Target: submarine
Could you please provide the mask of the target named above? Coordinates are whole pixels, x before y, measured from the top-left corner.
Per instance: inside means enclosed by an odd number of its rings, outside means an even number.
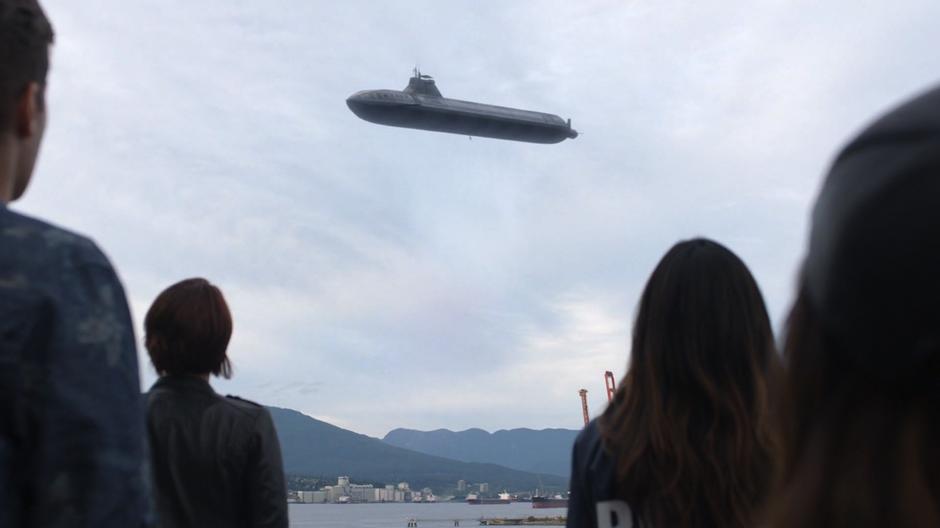
[[[569,138],[577,138],[578,132],[572,128],[570,119],[566,121],[557,115],[446,98],[442,96],[432,77],[421,73],[416,69],[406,88],[400,91],[383,89],[359,91],[347,98],[347,105],[355,115],[368,122],[391,126],[498,139],[547,144],[558,143]]]

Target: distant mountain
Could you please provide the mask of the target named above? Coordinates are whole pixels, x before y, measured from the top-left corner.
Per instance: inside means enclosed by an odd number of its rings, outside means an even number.
[[[549,429],[539,430],[525,429],[499,430],[491,434],[481,429],[470,429],[458,432],[442,429],[427,432],[399,428],[388,433],[382,440],[391,445],[433,455],[469,462],[493,463],[524,471],[567,477],[570,473],[571,448],[579,431],[567,429]]]
[[[349,475],[353,482],[375,482],[391,484],[406,481],[414,488],[430,487],[437,490],[454,488],[459,479],[471,483],[489,482],[491,489],[528,490],[541,486],[567,490],[567,479],[553,475],[539,475],[493,464],[471,463],[425,454],[394,446],[377,439],[340,428],[289,409],[269,407],[282,447],[285,470],[288,474],[332,478],[339,475]]]

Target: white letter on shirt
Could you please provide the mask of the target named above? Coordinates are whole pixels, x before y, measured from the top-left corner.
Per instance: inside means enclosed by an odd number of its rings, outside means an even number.
[[[603,501],[596,504],[598,528],[633,528],[633,519],[632,512],[629,506],[626,502],[619,500]]]

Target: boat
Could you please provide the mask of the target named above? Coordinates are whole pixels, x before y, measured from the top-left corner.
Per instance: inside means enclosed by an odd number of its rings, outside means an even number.
[[[472,493],[467,496],[467,503],[475,505],[511,504],[512,500],[510,494],[506,492],[503,492],[498,495],[498,498],[494,498],[490,497],[482,498],[477,495]]]
[[[578,136],[578,132],[572,129],[570,119],[566,121],[554,114],[505,107],[453,99],[443,97],[432,78],[416,70],[405,90],[367,90],[356,92],[347,99],[347,105],[354,114],[365,121],[384,125],[481,137],[547,144],[556,143]]]
[[[560,495],[557,494],[551,497],[537,496],[532,496],[532,507],[537,509],[550,508],[567,508],[568,504],[568,499]]]

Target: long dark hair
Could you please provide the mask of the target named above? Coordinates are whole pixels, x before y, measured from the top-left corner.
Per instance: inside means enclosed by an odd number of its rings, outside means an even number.
[[[771,526],[788,528],[871,527],[940,527],[940,393],[940,361],[925,362],[918,373],[889,384],[877,374],[878,365],[856,365],[851,352],[827,335],[803,286],[789,316],[784,352],[787,369],[781,416],[782,423],[784,466],[771,509]],[[889,368],[896,350],[883,350],[884,368]]]
[[[605,448],[615,461],[619,493],[646,526],[676,528],[706,527],[723,528],[751,527],[770,486],[776,458],[776,440],[770,415],[770,387],[779,370],[770,322],[760,290],[745,264],[727,248],[710,240],[696,239],[678,243],[663,256],[644,289],[635,323],[629,369],[600,424]]]

